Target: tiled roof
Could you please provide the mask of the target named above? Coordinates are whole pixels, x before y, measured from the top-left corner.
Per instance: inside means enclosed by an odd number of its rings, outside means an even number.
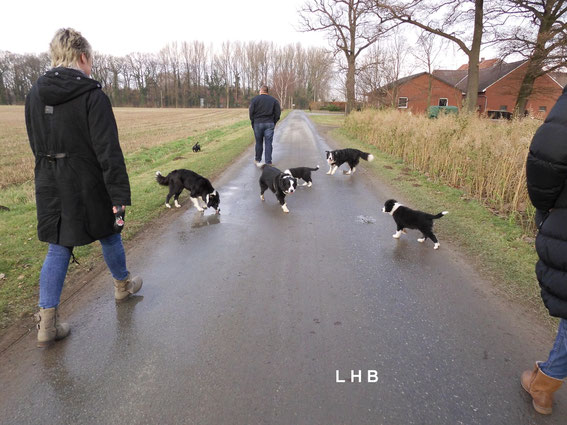
[[[479,69],[479,86],[478,91],[483,92],[490,86],[505,76],[525,63],[525,60],[508,63],[495,59],[484,61],[484,63],[493,63],[494,65],[488,68]],[[449,85],[453,86],[465,93],[467,89],[468,73],[468,69],[459,69],[457,70],[433,70],[432,75],[439,80],[444,82]],[[383,90],[389,90],[394,87],[402,85],[411,80],[420,76],[428,74],[424,72],[402,78],[381,88]],[[555,78],[554,75],[559,74],[556,81],[563,86],[567,84],[567,74],[561,73],[554,73],[550,75]]]
[[[467,70],[433,70],[432,75],[452,86],[457,86],[457,84],[467,76]]]
[[[552,72],[548,74],[562,87],[565,87],[567,84],[567,73],[563,72]]]
[[[479,70],[479,86],[478,91],[481,92],[486,90],[490,86],[500,79],[514,70],[526,62],[525,60],[510,63],[498,62],[494,67]],[[467,88],[468,75],[457,84],[457,87],[465,93]]]
[[[492,67],[502,60],[500,59],[490,59],[486,60],[482,58],[479,64],[479,69],[484,69]],[[459,66],[458,70],[468,70],[468,62],[460,67]]]

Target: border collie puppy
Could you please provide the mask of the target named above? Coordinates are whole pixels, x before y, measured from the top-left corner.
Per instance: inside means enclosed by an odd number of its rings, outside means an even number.
[[[200,151],[201,149],[200,145],[197,141],[194,146],[193,144],[192,150],[194,153],[195,151],[195,153]]]
[[[285,173],[289,174],[299,180],[303,178],[304,182],[302,186],[306,186],[311,187],[312,183],[311,172],[316,171],[320,168],[317,164],[316,168],[302,167],[291,168],[285,171]]]
[[[433,228],[433,220],[440,218],[449,213],[446,210],[436,215],[429,214],[424,212],[411,209],[402,205],[393,199],[390,199],[385,202],[382,212],[392,215],[397,226],[397,231],[392,237],[397,239],[400,238],[401,234],[405,232],[405,228],[416,229],[422,233],[423,237],[418,239],[418,242],[423,243],[428,238],[434,242],[434,249],[438,249],[440,245],[432,230]]]
[[[333,175],[340,166],[344,163],[348,163],[350,170],[347,172],[343,172],[348,175],[349,175],[355,172],[355,168],[358,164],[360,159],[361,158],[370,162],[374,159],[373,155],[368,153],[363,152],[357,149],[349,148],[345,148],[347,149],[342,149],[330,151],[326,151],[326,155],[327,161],[330,166],[329,171],[325,174],[329,174]]]
[[[179,208],[181,206],[177,201],[183,189],[187,189],[190,193],[190,198],[196,208],[201,212],[210,207],[215,209],[217,214],[220,213],[220,195],[213,187],[209,180],[202,176],[190,170],[184,169],[179,169],[171,172],[166,176],[161,175],[160,171],[156,171],[156,180],[160,185],[169,186],[169,192],[166,198],[165,207],[171,208],[169,202],[171,197],[174,196],[174,200],[175,206]],[[204,204],[201,208],[200,201]]]
[[[265,200],[264,193],[268,188],[275,194],[284,212],[289,213],[285,200],[285,196],[294,192],[297,188],[297,179],[293,177],[290,173],[284,173],[280,170],[267,164],[261,165],[262,173],[259,180],[260,190],[261,188],[260,198],[263,202]]]

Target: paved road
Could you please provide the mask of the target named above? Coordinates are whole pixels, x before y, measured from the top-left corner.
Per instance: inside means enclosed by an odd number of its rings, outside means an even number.
[[[394,229],[391,218],[380,212],[381,204],[391,193],[372,183],[362,166],[354,176],[327,176],[322,153],[327,146],[302,112],[294,112],[277,128],[274,158],[280,167],[321,164],[312,188],[303,188],[288,198],[289,214],[284,214],[270,192],[263,203],[259,200],[258,171],[252,164],[252,152],[226,171],[216,184],[221,194],[222,215],[199,215],[187,200],[182,215],[146,235],[129,253],[129,268],[143,275],[145,283],[140,296],[122,305],[115,305],[107,271],[96,277],[80,296],[62,306],[63,314],[74,328],[70,338],[45,351],[34,349],[34,334],[23,339],[0,358],[0,423],[5,424],[310,424],[566,424],[567,391],[559,391],[553,417],[543,417],[534,413],[519,385],[519,373],[547,355],[551,337],[512,306],[494,300],[487,285],[443,239],[439,251],[432,250],[432,243],[418,244],[414,232],[397,242],[391,236]],[[336,383],[337,369],[341,380],[349,381],[351,370],[363,370],[363,382]],[[367,382],[367,370],[375,370],[378,382]]]

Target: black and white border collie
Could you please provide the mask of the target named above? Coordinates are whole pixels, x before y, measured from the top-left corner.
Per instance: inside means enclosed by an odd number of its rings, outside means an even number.
[[[160,185],[169,186],[169,192],[166,198],[165,207],[171,208],[169,202],[171,197],[174,196],[174,202],[177,209],[181,206],[178,201],[178,199],[183,189],[187,189],[190,193],[190,198],[197,210],[202,212],[208,207],[215,209],[217,214],[220,213],[220,195],[214,188],[208,179],[190,170],[184,169],[180,169],[170,172],[165,178],[158,170],[156,173],[156,180]],[[204,205],[200,205],[201,200]]]
[[[285,196],[293,193],[297,188],[297,179],[292,176],[287,169],[285,173],[278,169],[268,164],[264,164],[260,167],[262,168],[262,173],[259,179],[260,191],[261,189],[260,197],[262,201],[265,201],[264,192],[269,188],[276,196],[284,212],[289,213],[285,200]]]
[[[342,149],[330,151],[326,151],[326,155],[327,161],[330,166],[329,170],[326,174],[333,175],[342,164],[346,162],[350,167],[349,171],[344,173],[348,175],[354,173],[360,159],[361,158],[370,162],[374,159],[373,155],[353,148],[345,148],[347,149]]]
[[[440,218],[449,213],[446,210],[436,215],[429,214],[421,211],[414,210],[404,206],[393,199],[391,199],[386,201],[382,210],[385,213],[392,215],[397,226],[397,231],[393,236],[393,238],[399,239],[402,233],[405,233],[405,228],[418,230],[422,233],[423,237],[418,239],[418,242],[423,243],[428,238],[434,242],[434,249],[438,249],[440,245],[432,230],[433,228],[433,220]]]
[[[320,168],[318,164],[316,167],[317,168],[301,167],[290,168],[284,172],[290,174],[297,179],[304,179],[302,186],[312,187],[312,183],[311,172],[316,171]]]

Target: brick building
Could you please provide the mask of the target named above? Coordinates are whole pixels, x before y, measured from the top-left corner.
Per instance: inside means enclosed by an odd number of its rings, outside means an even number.
[[[456,70],[437,70],[430,74],[425,72],[400,79],[393,83],[383,87],[376,92],[366,97],[367,103],[376,106],[393,105],[402,110],[409,110],[415,113],[424,113],[429,105],[454,106],[461,108],[467,90],[467,66],[465,65]],[[514,107],[521,83],[526,71],[526,61],[521,61],[509,63],[494,59],[487,60],[483,59],[479,66],[479,78],[478,109],[480,113],[491,115],[502,112],[513,112]],[[544,118],[561,94],[565,80],[565,75],[558,73],[550,73],[536,79],[532,94],[528,100],[527,107],[525,113],[529,115]],[[431,80],[431,92],[429,89]]]

